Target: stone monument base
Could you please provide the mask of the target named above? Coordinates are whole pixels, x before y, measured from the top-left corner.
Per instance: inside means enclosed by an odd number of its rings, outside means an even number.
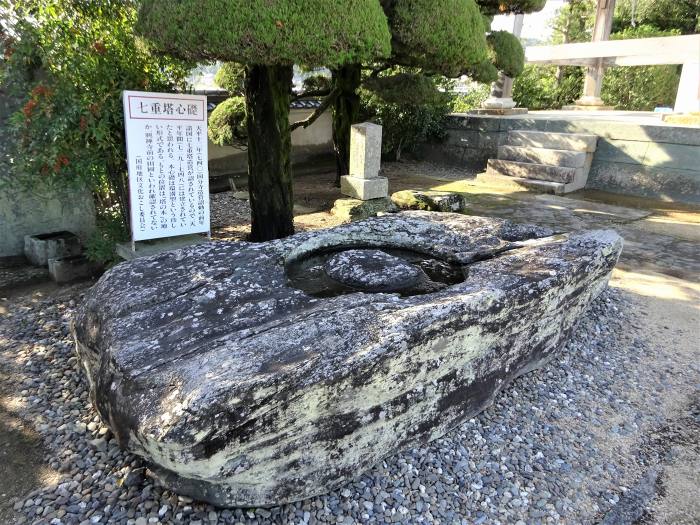
[[[181,236],[163,238],[136,242],[132,251],[132,242],[117,243],[115,250],[118,256],[125,260],[130,260],[146,256],[154,255],[158,253],[177,249],[192,245],[209,242],[208,238],[199,234],[193,234]]]
[[[388,179],[384,177],[361,178],[350,175],[341,176],[341,193],[348,196],[356,199],[365,200],[388,197]]]
[[[614,106],[600,105],[578,105],[566,105],[561,107],[562,111],[612,111],[616,108]]]
[[[483,108],[475,109],[468,111],[469,114],[484,115],[495,115],[500,116],[517,115],[528,114],[528,108],[522,108],[514,107],[512,108]]]

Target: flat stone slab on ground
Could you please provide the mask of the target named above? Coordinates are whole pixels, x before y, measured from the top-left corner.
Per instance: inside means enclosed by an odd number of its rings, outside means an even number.
[[[388,197],[363,201],[363,200],[347,198],[335,200],[334,205],[330,213],[343,220],[350,221],[362,220],[375,216],[380,212],[396,211],[396,208]]]
[[[265,243],[210,243],[130,261],[112,268],[89,292],[72,325],[80,358],[88,374],[93,403],[122,446],[150,461],[155,476],[170,489],[223,506],[264,506],[303,499],[334,489],[398,450],[438,437],[486,407],[511,379],[547,362],[564,343],[584,309],[604,288],[621,250],[621,239],[611,230],[552,236],[550,230],[489,218],[417,211],[393,214]],[[464,281],[430,293],[408,296],[391,293],[346,293],[325,297],[308,294],[288,284],[287,266],[315,254],[359,248],[409,250],[463,266]]]
[[[398,209],[409,210],[440,211],[447,212],[453,212],[464,211],[466,207],[466,198],[461,194],[452,192],[423,190],[403,190],[391,194],[391,200]]]

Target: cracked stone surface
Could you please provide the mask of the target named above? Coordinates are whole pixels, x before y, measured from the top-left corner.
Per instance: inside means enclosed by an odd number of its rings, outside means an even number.
[[[510,380],[549,361],[565,342],[583,311],[604,288],[621,250],[620,236],[609,230],[552,236],[547,228],[515,225],[503,220],[446,213],[404,212],[261,244],[220,242],[192,247],[117,265],[90,290],[72,325],[81,362],[87,373],[93,404],[122,447],[148,460],[160,481],[175,491],[223,506],[263,506],[303,499],[332,490],[398,450],[437,438],[489,405]],[[285,266],[318,250],[361,247],[411,249],[469,267],[467,280],[434,293],[405,297],[390,293],[355,293],[320,299],[287,285]]]
[[[413,286],[420,278],[426,278],[424,273],[417,267],[400,258],[386,253],[380,250],[360,250],[356,249],[339,252],[328,259],[324,268],[327,275],[338,282],[357,289],[368,291],[396,291]]]

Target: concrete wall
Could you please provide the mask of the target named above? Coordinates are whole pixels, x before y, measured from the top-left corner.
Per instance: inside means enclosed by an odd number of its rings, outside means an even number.
[[[46,233],[64,230],[70,231],[84,238],[94,230],[95,222],[94,204],[90,192],[84,189],[59,191],[41,184],[38,180],[29,190],[13,184],[9,170],[9,157],[12,137],[7,126],[7,118],[16,108],[16,103],[0,91],[0,263],[23,253],[23,235]]]
[[[317,158],[333,156],[332,131],[332,120],[330,110],[322,114],[309,128],[298,128],[292,132],[292,164],[300,164],[312,161]],[[217,146],[209,142],[209,164],[210,178],[234,173],[239,174],[247,171],[247,152],[238,148]],[[314,109],[290,109],[290,122],[296,122],[307,117],[312,113]]]
[[[659,123],[651,124],[583,118],[567,119],[563,117],[544,118],[535,116],[500,117],[454,114],[449,117],[447,137],[443,144],[423,145],[419,154],[429,159],[469,166],[476,169],[484,169],[488,158],[496,158],[498,145],[504,144],[509,130],[526,130],[591,133],[600,136],[586,187],[627,194],[680,202],[700,203],[700,128]]]

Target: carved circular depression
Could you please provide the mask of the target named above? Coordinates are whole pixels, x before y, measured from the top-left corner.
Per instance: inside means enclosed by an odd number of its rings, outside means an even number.
[[[381,293],[398,293],[405,296],[418,295],[437,291],[451,285],[464,281],[466,277],[466,266],[455,264],[414,251],[387,247],[377,248],[352,247],[342,248],[313,252],[288,264],[286,270],[289,284],[311,295],[319,297],[329,297],[356,292]]]
[[[400,290],[413,286],[424,276],[424,272],[419,268],[398,257],[376,249],[355,249],[338,252],[329,257],[324,264],[324,270],[327,276],[341,284],[360,289],[365,289],[370,291],[383,290]]]

